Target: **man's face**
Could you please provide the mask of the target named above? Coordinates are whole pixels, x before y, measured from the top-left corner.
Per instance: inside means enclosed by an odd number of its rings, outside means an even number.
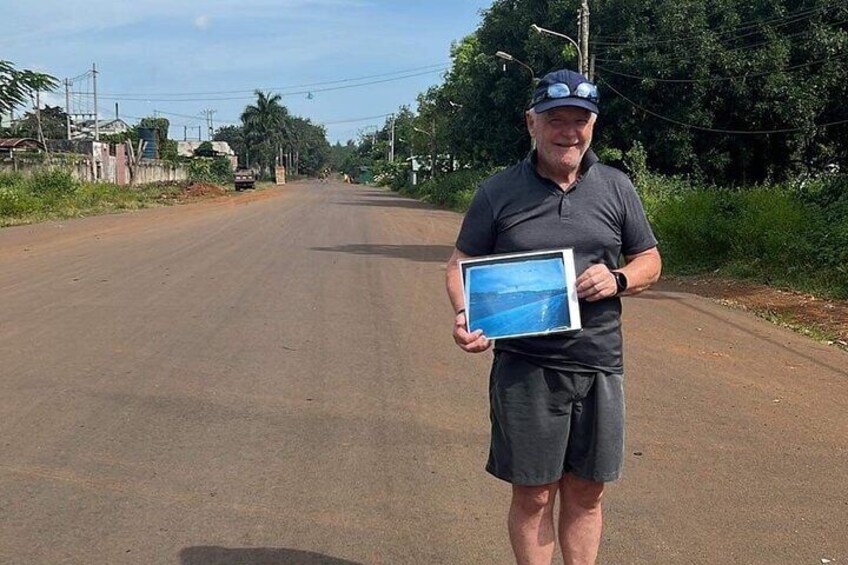
[[[535,139],[538,157],[547,167],[560,170],[574,170],[578,168],[586,151],[591,143],[595,117],[593,113],[585,109],[571,106],[565,106],[552,109],[539,115],[532,111],[527,112],[527,125],[531,136]]]

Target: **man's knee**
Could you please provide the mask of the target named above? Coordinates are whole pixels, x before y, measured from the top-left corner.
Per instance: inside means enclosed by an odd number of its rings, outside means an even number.
[[[513,497],[512,501],[513,505],[525,513],[532,514],[538,513],[553,507],[554,502],[557,489],[557,484],[553,484],[538,486],[525,486],[513,485]]]
[[[586,480],[569,473],[564,476],[560,482],[561,496],[563,501],[569,505],[579,507],[587,510],[591,510],[600,506],[603,495],[604,487],[604,483]]]

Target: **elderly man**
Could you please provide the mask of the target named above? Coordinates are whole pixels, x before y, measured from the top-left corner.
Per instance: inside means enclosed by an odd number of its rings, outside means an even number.
[[[536,150],[523,161],[485,180],[480,186],[465,217],[447,268],[447,291],[456,313],[453,330],[454,341],[466,352],[483,352],[492,344],[481,332],[468,333],[458,260],[472,256],[573,247],[578,277],[576,282],[583,329],[573,334],[497,340],[490,378],[492,436],[487,471],[513,485],[507,526],[517,564],[551,564],[557,535],[565,564],[590,564],[596,561],[602,529],[601,499],[605,483],[619,478],[623,460],[624,404],[620,297],[639,293],[658,280],[662,264],[655,239],[633,186],[624,173],[599,163],[590,146],[599,103],[597,87],[577,72],[562,69],[548,74],[538,83],[525,119]],[[560,499],[557,529],[554,525],[554,504],[558,492]],[[622,254],[626,264],[618,265]]]

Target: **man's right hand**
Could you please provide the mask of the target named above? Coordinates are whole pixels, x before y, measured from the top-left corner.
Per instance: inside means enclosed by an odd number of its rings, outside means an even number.
[[[458,346],[464,351],[471,353],[479,353],[485,351],[491,347],[491,341],[484,336],[482,330],[477,330],[473,333],[469,333],[466,328],[466,319],[465,312],[463,311],[456,315],[453,331],[453,337]]]

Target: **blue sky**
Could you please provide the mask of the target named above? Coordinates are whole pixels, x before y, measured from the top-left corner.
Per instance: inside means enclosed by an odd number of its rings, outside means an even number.
[[[564,265],[562,259],[549,259],[545,260],[532,260],[468,268],[468,277],[475,293],[498,292],[510,292],[518,290],[529,291],[542,291],[562,287],[564,280]]]
[[[427,1],[339,0],[32,0],[3,3],[4,32],[0,38],[0,56],[19,67],[47,72],[61,79],[82,74],[96,61],[98,69],[99,115],[112,118],[118,101],[121,116],[130,123],[157,110],[172,121],[171,136],[181,138],[184,126],[206,125],[199,112],[213,108],[215,125],[236,121],[257,87],[287,93],[282,100],[292,113],[326,125],[330,141],[345,140],[384,122],[385,117],[347,121],[394,112],[403,103],[414,107],[417,94],[438,82],[449,61],[450,44],[475,30],[491,0],[431,0]],[[64,89],[44,99],[52,105],[64,105]],[[321,91],[371,81],[386,81],[368,86]]]

